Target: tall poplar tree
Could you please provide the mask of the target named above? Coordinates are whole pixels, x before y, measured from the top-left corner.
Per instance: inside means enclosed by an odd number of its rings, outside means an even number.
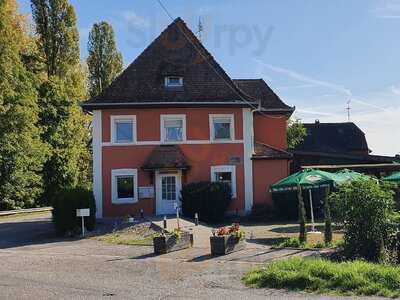
[[[89,34],[88,47],[89,55],[87,59],[87,63],[89,71],[89,91],[91,96],[93,97],[99,94],[110,85],[117,75],[122,71],[123,65],[121,53],[117,50],[113,28],[109,23],[103,21],[99,23],[94,24]]]
[[[25,67],[21,59],[30,44],[30,39],[26,31],[27,26],[24,19],[18,12],[16,0],[0,0],[0,7],[0,210],[31,207],[36,205],[35,201],[42,192],[42,180],[40,174],[45,156],[46,150],[40,139],[40,132],[37,126],[38,120],[38,110],[35,77]]]
[[[85,77],[80,64],[79,45],[79,36],[76,26],[76,18],[74,10],[67,0],[32,0],[32,13],[37,35],[37,45],[40,59],[43,65],[43,72],[47,75],[39,87],[40,123],[43,129],[42,138],[49,146],[51,150],[51,154],[45,164],[43,175],[45,186],[45,192],[42,198],[44,203],[50,203],[64,189],[87,184],[89,180],[90,155],[89,150],[89,119],[83,113],[79,106],[79,102],[87,98]]]

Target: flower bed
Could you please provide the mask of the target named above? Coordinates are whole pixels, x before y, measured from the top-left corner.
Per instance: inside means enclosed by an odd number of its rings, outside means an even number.
[[[162,234],[153,237],[154,251],[155,254],[165,254],[171,252],[180,250],[192,247],[193,243],[193,234],[187,232],[176,229],[171,233],[167,233],[163,232]]]
[[[218,228],[217,230],[213,231],[213,236],[210,237],[211,253],[213,255],[223,255],[234,252],[242,250],[245,248],[245,233],[240,228],[239,224],[234,224],[231,226]]]

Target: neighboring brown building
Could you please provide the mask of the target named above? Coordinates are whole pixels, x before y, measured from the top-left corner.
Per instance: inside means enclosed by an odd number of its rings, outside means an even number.
[[[312,166],[327,170],[335,170],[347,168],[379,177],[400,169],[400,158],[387,156],[371,155],[371,151],[368,147],[367,141],[364,132],[355,124],[351,122],[339,123],[321,123],[317,121],[314,123],[308,123],[304,124],[307,131],[307,135],[303,142],[297,146],[293,152],[292,172],[298,171],[305,167]]]

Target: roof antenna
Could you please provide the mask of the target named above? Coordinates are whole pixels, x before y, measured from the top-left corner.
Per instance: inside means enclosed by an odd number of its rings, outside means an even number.
[[[200,42],[202,42],[202,38],[203,26],[201,19],[201,17],[199,17],[197,32],[196,33],[198,38]]]
[[[347,109],[346,107],[347,112],[348,122],[350,122],[351,118],[350,119],[351,112],[351,108],[350,103],[351,105],[351,100],[350,98],[347,102]]]

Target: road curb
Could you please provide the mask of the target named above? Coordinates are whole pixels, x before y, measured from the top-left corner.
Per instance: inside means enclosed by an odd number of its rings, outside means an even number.
[[[52,211],[54,209],[51,207],[44,207],[40,208],[22,209],[17,210],[1,211],[0,212],[0,217],[5,216],[9,216],[14,215],[31,213],[42,212]]]

